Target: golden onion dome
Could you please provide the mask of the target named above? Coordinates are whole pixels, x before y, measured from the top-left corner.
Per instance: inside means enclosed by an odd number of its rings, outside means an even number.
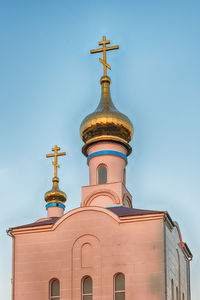
[[[52,203],[60,203],[62,204],[66,202],[67,198],[66,194],[62,191],[59,188],[59,178],[57,177],[53,177],[52,182],[53,180],[53,186],[51,190],[45,193],[45,194],[44,198],[47,203],[47,204]]]
[[[103,76],[100,81],[102,88],[102,92],[100,102],[98,106],[95,111],[87,116],[82,122],[80,128],[80,134],[82,139],[85,144],[82,149],[83,154],[87,156],[87,149],[90,144],[95,142],[107,140],[116,141],[122,143],[127,149],[127,156],[131,153],[132,149],[129,143],[133,137],[133,126],[131,122],[128,117],[118,111],[114,105],[111,98],[110,91],[110,87],[111,79],[107,76]]]

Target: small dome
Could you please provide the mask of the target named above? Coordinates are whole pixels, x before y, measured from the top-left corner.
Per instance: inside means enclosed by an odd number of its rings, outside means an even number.
[[[110,94],[110,85],[111,81],[108,76],[103,76],[100,81],[102,88],[102,93],[99,105],[95,111],[87,116],[82,122],[80,128],[80,134],[82,139],[85,144],[82,149],[83,153],[87,156],[87,149],[90,144],[94,142],[106,140],[110,140],[117,141],[124,144],[127,149],[127,155],[131,154],[131,147],[129,144],[133,136],[133,126],[131,122],[128,117],[118,111],[115,107],[112,101]]]
[[[45,193],[45,194],[44,198],[47,203],[47,204],[52,203],[60,203],[62,204],[66,202],[67,198],[66,194],[62,191],[59,188],[59,184],[58,186],[59,180],[59,178],[58,177],[54,177],[52,180],[53,182],[53,186],[51,190]]]

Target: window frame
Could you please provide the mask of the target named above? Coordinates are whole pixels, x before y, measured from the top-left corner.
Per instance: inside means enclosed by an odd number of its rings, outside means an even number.
[[[175,280],[171,279],[171,299],[174,300],[174,281]]]
[[[84,275],[86,276],[82,277],[81,282],[81,300],[85,299],[84,298],[84,296],[92,296],[92,300],[93,298],[93,281],[91,276],[89,275]],[[84,281],[88,278],[90,278],[92,283],[92,292],[90,293],[86,293],[88,294],[84,293]]]
[[[58,278],[52,278],[49,282],[49,300],[60,300],[60,282]],[[51,294],[52,290],[51,292],[52,288],[52,284],[56,281],[58,281],[59,285],[59,295],[58,296],[54,296]]]
[[[108,182],[108,168],[106,164],[101,163],[101,165],[100,163],[97,167],[97,177],[95,178],[97,178],[96,182],[98,185],[103,184],[107,184]],[[105,167],[106,169],[106,182],[104,183],[99,183],[99,168],[101,167]]]
[[[125,277],[124,273],[120,272],[119,272],[115,274],[113,278],[114,279],[113,282],[114,280],[113,285],[113,299],[116,300],[116,295],[122,293],[124,293],[124,297],[125,295],[124,299],[126,299],[126,288],[125,281]],[[123,275],[124,279],[124,290],[116,290],[116,279],[118,275]]]

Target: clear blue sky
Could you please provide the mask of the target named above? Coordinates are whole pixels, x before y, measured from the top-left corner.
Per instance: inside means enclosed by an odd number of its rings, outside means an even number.
[[[194,256],[191,267],[192,299],[200,299],[199,277],[200,273],[200,223],[199,219],[200,201],[200,83],[200,2],[179,0],[102,1],[32,0],[0,0],[0,7],[0,99],[1,103],[0,132],[0,178],[1,182],[0,267],[1,297],[5,300],[10,300],[11,254],[11,239],[5,234],[6,228],[31,222],[46,216],[45,205],[43,198],[44,193],[51,188],[52,166],[45,156],[56,143],[67,153],[66,158],[60,159],[61,165],[59,172],[61,188],[68,194],[67,211],[80,205],[81,196],[81,185],[88,185],[88,169],[85,158],[81,153],[82,143],[79,136],[79,127],[82,119],[96,108],[100,95],[99,79],[102,74],[102,67],[98,61],[98,55],[90,55],[89,50],[98,47],[97,42],[105,35],[110,39],[113,45],[119,44],[120,50],[108,53],[108,61],[113,67],[109,74],[112,80],[111,90],[113,100],[118,109],[129,116],[135,127],[135,136],[132,143],[133,151],[127,169],[127,186],[134,198],[133,207],[163,210],[167,210],[173,219],[178,221],[182,232],[183,240],[187,242]]]

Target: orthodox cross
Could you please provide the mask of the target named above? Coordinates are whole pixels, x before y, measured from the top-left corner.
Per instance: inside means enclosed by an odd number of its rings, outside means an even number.
[[[107,76],[107,68],[111,70],[111,67],[108,63],[107,65],[106,58],[106,51],[115,50],[115,49],[119,49],[119,46],[116,46],[106,47],[106,44],[110,44],[110,40],[106,40],[106,36],[103,36],[103,41],[101,41],[100,40],[99,45],[102,45],[103,47],[98,49],[92,50],[90,50],[90,53],[93,54],[99,52],[103,52],[103,61],[100,57],[99,60],[103,65],[104,71],[104,76]]]
[[[52,151],[55,153],[51,154],[47,154],[46,156],[47,158],[52,157],[54,157],[54,161],[52,161],[52,163],[54,166],[54,177],[57,177],[57,168],[61,167],[60,166],[57,162],[57,157],[60,156],[66,155],[66,152],[64,152],[58,153],[59,150],[60,152],[60,146],[59,148],[56,144],[53,149],[52,147]]]

